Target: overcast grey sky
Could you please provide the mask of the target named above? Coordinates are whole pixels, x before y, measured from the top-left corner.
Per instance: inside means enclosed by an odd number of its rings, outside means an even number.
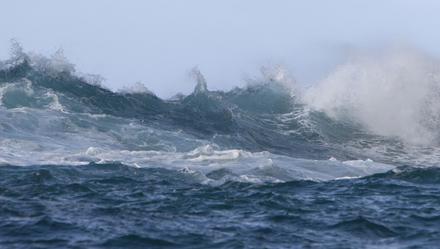
[[[273,64],[284,64],[300,82],[312,82],[322,77],[346,56],[351,49],[399,44],[411,45],[435,55],[440,55],[440,1],[408,0],[321,0],[283,0],[123,0],[77,0],[73,1],[49,0],[0,0],[0,57],[4,59],[8,56],[11,37],[20,41],[26,50],[49,55],[61,47],[80,72],[100,74],[106,78],[106,85],[116,89],[139,80],[161,96],[169,96],[179,91],[188,93],[194,86],[187,77],[189,69],[197,65],[207,77],[210,88],[221,89],[243,84],[243,77],[255,75],[261,66]]]

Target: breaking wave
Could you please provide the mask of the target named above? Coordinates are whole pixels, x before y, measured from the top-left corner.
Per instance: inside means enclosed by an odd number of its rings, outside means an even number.
[[[307,91],[304,98],[305,102],[317,110],[323,111],[331,117],[337,119],[349,119],[362,125],[373,133],[390,137],[396,137],[406,142],[424,144],[438,144],[439,140],[440,108],[440,61],[426,55],[410,50],[394,50],[383,55],[357,57],[338,68],[325,79]]]
[[[17,44],[13,56],[0,64],[0,163],[7,165],[86,165],[90,163],[120,163],[135,167],[160,167],[178,170],[194,177],[204,183],[217,184],[227,181],[275,182],[301,179],[324,180],[358,177],[385,172],[402,165],[431,166],[437,164],[440,154],[434,145],[439,141],[438,127],[440,115],[439,64],[436,60],[414,52],[406,53],[394,52],[378,59],[360,57],[341,66],[324,80],[310,88],[302,90],[282,68],[262,69],[262,76],[249,81],[248,86],[227,91],[209,91],[207,82],[199,70],[193,69],[193,75],[197,83],[193,93],[167,100],[159,98],[140,83],[117,92],[102,87],[98,76],[79,74],[59,51],[50,58],[24,53]]]

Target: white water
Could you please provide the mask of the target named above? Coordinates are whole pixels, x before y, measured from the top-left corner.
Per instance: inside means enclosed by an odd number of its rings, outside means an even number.
[[[333,118],[343,120],[348,119],[361,124],[375,134],[391,137],[396,137],[410,143],[427,144],[438,142],[440,119],[440,61],[418,52],[409,50],[393,50],[380,55],[379,54],[359,56],[340,66],[326,78],[306,91],[304,95],[304,101],[315,110],[323,111]]]
[[[119,162],[135,167],[159,167],[184,171],[204,184],[220,184],[225,181],[276,182],[302,179],[317,180],[328,180],[351,177],[360,177],[390,170],[395,166],[378,163],[368,160],[364,161],[358,160],[345,162],[336,160],[308,160],[278,155],[267,152],[253,152],[237,149],[222,149],[209,141],[197,139],[180,131],[167,131],[142,124],[135,120],[123,119],[106,115],[72,114],[55,110],[42,110],[30,108],[18,108],[8,109],[0,107],[0,164],[21,165],[84,165],[90,162],[103,163]],[[220,177],[210,178],[208,174],[221,170]]]
[[[77,165],[92,162],[119,162],[136,167],[162,167],[181,170],[198,178],[203,183],[216,183],[227,180],[260,182],[273,181],[285,181],[297,179],[328,180],[352,177],[360,177],[390,170],[395,166],[364,160],[343,161],[333,160],[309,160],[278,155],[267,152],[251,152],[243,150],[221,148],[211,141],[198,139],[181,131],[169,131],[143,124],[139,121],[103,115],[68,113],[58,100],[65,95],[34,87],[31,82],[24,79],[20,82],[4,83],[0,89],[0,152],[0,163],[16,165],[49,164]],[[281,83],[289,88],[293,96],[301,96],[309,108],[327,113],[330,117],[343,121],[350,120],[362,125],[374,134],[397,138],[405,142],[405,148],[395,148],[397,157],[406,162],[432,165],[437,164],[440,153],[432,144],[438,143],[440,118],[440,61],[415,51],[395,50],[379,55],[359,56],[342,65],[322,81],[299,94],[297,84],[282,67],[262,69],[262,78],[250,80],[250,84],[273,82]],[[60,52],[49,59],[34,55],[31,59],[32,65],[47,73],[56,73],[62,71],[74,72],[74,67],[65,60]],[[389,156],[389,148],[379,143],[378,147],[366,147],[363,156],[375,158],[379,154]],[[206,81],[197,69],[192,72],[197,82],[196,93],[208,91]],[[298,119],[298,115],[304,115],[309,112],[282,114],[276,121],[283,125],[283,120]],[[122,89],[123,92],[149,92],[145,85],[137,84],[130,88]],[[218,171],[225,171],[221,177],[211,178],[207,176]],[[14,106],[14,101],[25,101],[32,98],[31,105],[18,103]],[[306,114],[303,125],[312,126]],[[351,146],[343,143],[340,148]]]

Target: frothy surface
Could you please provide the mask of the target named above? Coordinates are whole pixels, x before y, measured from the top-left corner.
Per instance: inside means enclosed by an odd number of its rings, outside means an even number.
[[[79,74],[59,51],[51,58],[26,54],[18,47],[11,59],[0,63],[0,197],[4,204],[0,205],[0,245],[7,247],[81,248],[206,247],[222,248],[241,247],[255,248],[262,245],[269,248],[289,247],[294,243],[311,247],[340,248],[347,240],[354,247],[415,246],[419,243],[432,246],[438,242],[439,229],[435,222],[440,213],[437,207],[440,192],[437,166],[440,156],[438,148],[438,63],[434,59],[415,53],[393,53],[375,60],[369,57],[357,59],[340,67],[326,79],[309,89],[301,89],[283,68],[263,69],[261,77],[252,80],[247,87],[224,91],[211,91],[201,72],[194,68],[193,75],[197,83],[194,92],[188,96],[180,95],[168,100],[160,99],[141,84],[114,92],[102,87],[98,76]]]

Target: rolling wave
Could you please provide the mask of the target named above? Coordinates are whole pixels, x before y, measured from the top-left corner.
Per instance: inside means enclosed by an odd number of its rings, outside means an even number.
[[[197,83],[192,94],[169,99],[161,99],[141,85],[136,88],[115,92],[102,87],[95,76],[81,75],[59,52],[50,58],[27,54],[18,49],[10,59],[0,63],[0,163],[11,165],[31,165],[50,164],[75,165],[118,162],[137,167],[161,167],[178,169],[198,177],[203,183],[227,179],[246,179],[250,181],[288,181],[296,179],[327,180],[348,177],[360,177],[389,170],[402,165],[435,165],[440,154],[432,144],[436,142],[438,104],[433,99],[439,91],[435,71],[437,64],[415,55],[385,59],[384,67],[368,61],[359,61],[343,66],[318,85],[302,91],[280,70],[265,71],[262,78],[243,88],[236,88],[230,91],[209,91],[207,83],[199,69],[192,70]],[[383,79],[389,70],[396,74]],[[410,73],[405,70],[408,66],[417,69]],[[417,80],[421,83],[415,88],[411,83]]]

